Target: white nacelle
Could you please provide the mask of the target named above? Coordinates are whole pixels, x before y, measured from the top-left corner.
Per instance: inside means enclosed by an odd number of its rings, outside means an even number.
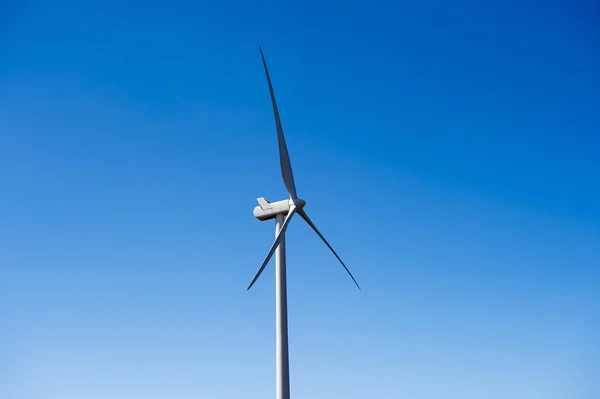
[[[290,200],[284,200],[272,203],[271,203],[262,197],[257,199],[259,206],[255,207],[254,212],[253,211],[255,217],[260,220],[263,221],[275,218],[277,214],[287,215],[289,211],[290,207]]]

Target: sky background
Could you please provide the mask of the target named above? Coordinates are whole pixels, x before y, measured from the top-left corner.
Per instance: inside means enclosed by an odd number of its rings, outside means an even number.
[[[306,210],[345,261],[363,289],[360,293],[319,238],[299,218],[288,230],[288,260],[291,390],[293,398],[520,399],[591,399],[600,396],[600,58],[600,7],[592,1],[347,1],[260,2],[4,1],[0,6],[0,395],[8,399],[255,399],[275,396],[274,267],[271,263],[252,290],[245,291],[273,240],[274,222],[260,223],[251,215],[257,199],[284,200],[286,192],[280,176],[275,128],[258,46],[263,45],[277,95],[299,194],[308,202]]]

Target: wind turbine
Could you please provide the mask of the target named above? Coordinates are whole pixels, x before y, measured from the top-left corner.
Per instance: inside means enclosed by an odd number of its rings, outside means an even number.
[[[254,216],[261,221],[276,219],[275,240],[263,262],[247,289],[251,288],[264,270],[274,253],[276,254],[276,347],[277,399],[290,399],[289,378],[288,335],[286,269],[285,242],[285,232],[294,215],[299,214],[316,233],[333,253],[353,280],[360,291],[360,288],[354,277],[336,252],[317,228],[304,210],[306,202],[298,197],[293,176],[292,169],[273,89],[268,69],[262,49],[259,47],[269,89],[274,114],[277,133],[281,168],[284,183],[290,198],[285,200],[271,203],[262,197],[257,199],[259,205],[254,210]]]

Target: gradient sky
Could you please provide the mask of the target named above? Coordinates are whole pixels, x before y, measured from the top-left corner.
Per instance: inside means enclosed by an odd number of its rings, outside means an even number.
[[[293,398],[520,399],[593,399],[600,394],[600,51],[600,13],[593,1],[501,1],[495,2],[390,1],[216,2],[3,1],[0,10],[0,397],[10,399],[253,399],[275,397],[274,267],[272,263],[251,291],[245,290],[274,238],[274,222],[260,223],[251,215],[259,195],[274,201],[286,198],[278,163],[276,135],[258,45],[264,48],[277,95],[299,194],[308,202],[306,210],[351,269],[364,290],[360,293],[317,236],[299,218],[288,230],[291,389]]]

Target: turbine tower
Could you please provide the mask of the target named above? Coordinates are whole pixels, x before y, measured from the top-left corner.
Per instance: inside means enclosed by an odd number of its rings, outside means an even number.
[[[276,219],[275,240],[263,262],[247,289],[252,287],[263,271],[274,253],[276,254],[276,357],[277,399],[290,399],[289,374],[288,340],[287,295],[285,243],[285,232],[294,215],[299,214],[323,241],[336,257],[359,289],[360,287],[351,273],[339,256],[313,223],[304,210],[306,202],[298,198],[287,148],[271,81],[262,48],[259,47],[269,89],[274,114],[277,133],[281,168],[284,184],[289,195],[289,199],[271,203],[262,197],[257,199],[259,205],[254,210],[254,216],[261,221]]]

